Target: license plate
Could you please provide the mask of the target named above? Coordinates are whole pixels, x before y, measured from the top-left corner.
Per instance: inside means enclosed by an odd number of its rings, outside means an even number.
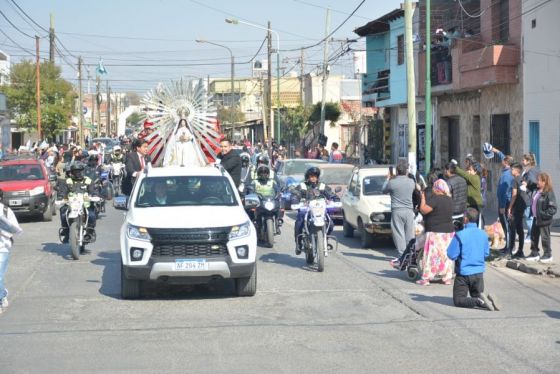
[[[9,205],[12,206],[21,206],[22,204],[22,200],[9,200]]]
[[[205,259],[195,260],[194,260],[179,259],[175,260],[175,265],[174,270],[177,271],[207,271],[208,269],[208,263]]]

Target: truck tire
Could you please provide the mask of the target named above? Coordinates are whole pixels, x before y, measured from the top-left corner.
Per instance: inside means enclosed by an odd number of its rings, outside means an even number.
[[[243,278],[239,278],[235,279],[236,293],[239,296],[255,296],[257,289],[257,265],[255,262],[251,276]]]
[[[374,241],[374,236],[366,230],[361,220],[358,222],[359,230],[361,247],[366,249],[370,249],[373,245]]]
[[[54,205],[50,199],[49,200],[47,206],[45,210],[42,215],[42,220],[46,222],[48,222],[52,221],[53,211],[53,205]]]
[[[354,229],[346,220],[344,216],[343,218],[343,236],[346,237],[350,238],[354,236]]]
[[[140,297],[141,285],[141,280],[130,279],[126,278],[123,265],[121,262],[121,297],[124,299],[136,299]]]

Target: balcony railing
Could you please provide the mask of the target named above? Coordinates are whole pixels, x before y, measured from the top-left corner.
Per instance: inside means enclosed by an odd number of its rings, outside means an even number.
[[[444,85],[452,83],[452,58],[449,47],[436,45],[432,48],[431,63],[431,82],[432,86]]]
[[[385,100],[390,98],[390,88],[389,84],[390,78],[390,70],[388,69],[386,70],[382,70],[378,72],[375,80],[368,82],[364,82],[364,86],[363,95],[367,95],[376,94],[377,100]]]

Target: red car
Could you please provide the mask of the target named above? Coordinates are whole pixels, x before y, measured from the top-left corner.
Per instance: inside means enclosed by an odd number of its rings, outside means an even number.
[[[56,193],[53,185],[57,178],[56,174],[51,174],[45,166],[43,161],[33,158],[17,158],[19,159],[0,160],[0,188],[3,192],[3,204],[10,207],[17,216],[23,215],[40,216],[43,221],[51,221],[54,214],[56,213],[55,202]]]

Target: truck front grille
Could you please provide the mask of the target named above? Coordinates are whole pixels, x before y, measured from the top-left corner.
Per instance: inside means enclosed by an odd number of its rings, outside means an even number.
[[[205,257],[203,258],[225,256],[228,254],[227,247],[225,244],[216,244],[212,243],[196,244],[155,244],[151,256],[162,257],[168,256],[171,257],[184,257],[188,258],[193,257]]]

